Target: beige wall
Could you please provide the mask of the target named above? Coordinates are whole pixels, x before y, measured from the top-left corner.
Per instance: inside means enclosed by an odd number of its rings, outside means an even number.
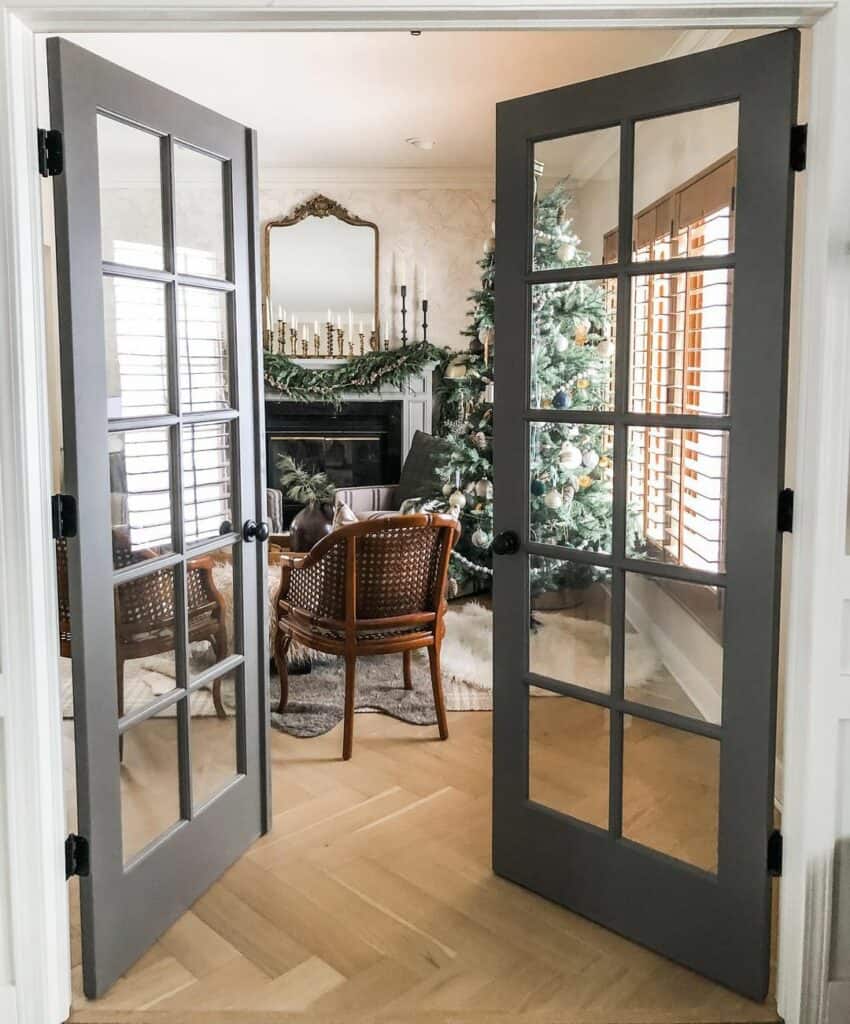
[[[260,215],[263,222],[285,215],[317,191],[321,191],[361,218],[378,223],[380,239],[379,300],[382,320],[391,311],[396,337],[400,331],[399,297],[393,283],[393,259],[405,259],[408,270],[408,284],[412,287],[412,266],[427,269],[429,309],[429,340],[438,346],[464,347],[465,341],[458,332],[465,327],[469,292],[480,285],[480,272],[475,262],[481,256],[494,214],[491,189],[485,186],[457,188],[400,187],[390,188],[322,184],[321,190],[286,184],[264,184],[261,173],[260,194]],[[408,317],[408,328],[418,340],[421,335],[421,312],[417,309],[415,317]]]

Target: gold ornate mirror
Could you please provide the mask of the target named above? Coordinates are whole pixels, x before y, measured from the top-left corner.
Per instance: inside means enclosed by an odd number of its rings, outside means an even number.
[[[300,205],[288,216],[267,222],[264,229],[263,261],[266,328],[284,317],[290,324],[293,318],[300,324],[326,324],[329,310],[336,324],[338,317],[346,326],[350,315],[356,330],[361,323],[367,336],[379,321],[378,284],[379,252],[379,235],[377,225],[353,215],[338,203],[322,195],[317,195]]]

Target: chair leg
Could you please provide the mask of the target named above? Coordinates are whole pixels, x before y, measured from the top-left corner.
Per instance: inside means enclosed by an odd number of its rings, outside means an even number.
[[[345,703],[343,749],[343,760],[348,760],[352,757],[355,699],[356,655],[347,655],[345,669]]]
[[[448,726],[441,679],[440,652],[439,640],[433,645],[428,647],[433,692],[438,724],[440,740],[448,739]]]
[[[120,652],[117,652],[116,665],[117,689],[117,699],[118,715],[119,719],[124,716],[125,702],[124,675],[124,660]],[[119,761],[123,764],[124,740],[123,735],[119,735]]]
[[[280,696],[277,709],[277,714],[282,714],[285,710],[288,700],[288,693],[289,687],[287,654],[292,638],[278,629],[275,639],[275,661],[280,683]]]
[[[412,690],[413,687],[411,671],[412,667],[412,651],[407,650],[403,652],[403,672],[404,686],[405,690]]]
[[[228,656],[228,639],[227,630],[225,624],[221,623],[219,627],[211,639],[215,654],[216,661],[221,661]]]
[[[223,679],[220,677],[213,682],[212,689],[212,694],[215,708],[218,718],[223,719],[227,718],[227,712],[224,706],[222,698],[222,687]]]

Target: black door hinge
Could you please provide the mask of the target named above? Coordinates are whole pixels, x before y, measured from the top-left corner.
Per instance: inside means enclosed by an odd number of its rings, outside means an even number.
[[[767,851],[767,869],[769,875],[777,877],[781,876],[782,872],[783,850],[783,838],[782,833],[778,830],[773,830],[768,838]]]
[[[62,134],[58,129],[38,129],[38,153],[39,171],[42,177],[50,177],[62,174],[64,167],[64,152]]]
[[[794,491],[788,487],[780,491],[777,510],[777,528],[779,532],[793,532],[794,503]]]
[[[59,493],[51,497],[52,534],[55,539],[75,537],[77,533],[78,521],[76,500],[73,496]]]
[[[800,124],[792,126],[791,134],[790,157],[790,164],[792,171],[799,172],[806,170],[807,156],[807,136],[808,124]]]
[[[66,880],[74,876],[87,877],[90,872],[90,851],[88,838],[73,833],[68,835],[65,841],[65,866]]]

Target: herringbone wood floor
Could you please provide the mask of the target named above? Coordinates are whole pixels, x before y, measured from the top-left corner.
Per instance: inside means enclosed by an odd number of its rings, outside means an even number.
[[[307,742],[272,733],[275,826],[96,1004],[81,995],[78,932],[75,924],[73,1023],[80,1024],[270,1024],[277,1022],[465,1022],[526,1021],[577,1024],[724,1024],[776,1021],[775,1004],[756,1005],[490,873],[490,714],[451,714],[449,742],[435,742],[433,728],[418,729],[379,715],[357,715],[353,761],[340,762],[340,729]],[[212,718],[199,724],[214,731],[219,724]],[[76,916],[76,891],[72,888],[72,914]]]

